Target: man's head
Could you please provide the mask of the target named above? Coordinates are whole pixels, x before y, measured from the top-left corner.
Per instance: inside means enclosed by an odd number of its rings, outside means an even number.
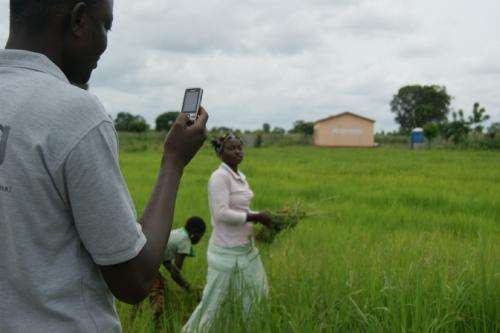
[[[38,51],[46,54],[57,64],[66,75],[69,81],[80,84],[88,82],[92,71],[97,67],[98,60],[107,47],[107,34],[111,27],[113,19],[113,0],[10,0],[10,34],[8,46],[12,44],[12,48],[21,48],[33,51]]]
[[[203,219],[199,217],[195,216],[191,217],[186,221],[185,228],[189,235],[192,244],[196,244],[200,241],[204,234],[206,229],[206,227],[205,223]]]

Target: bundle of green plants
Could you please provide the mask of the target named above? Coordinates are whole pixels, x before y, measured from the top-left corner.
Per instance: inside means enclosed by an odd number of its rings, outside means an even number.
[[[268,226],[260,225],[256,226],[255,233],[255,239],[267,243],[272,243],[278,234],[283,231],[296,227],[300,220],[306,217],[308,214],[305,209],[299,202],[295,203],[290,205],[286,205],[282,208],[276,211],[270,212],[271,224]]]

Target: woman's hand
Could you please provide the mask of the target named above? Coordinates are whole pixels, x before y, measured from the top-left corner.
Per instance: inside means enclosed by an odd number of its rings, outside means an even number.
[[[269,213],[265,212],[261,212],[257,213],[248,213],[247,216],[247,221],[251,222],[255,222],[260,223],[264,225],[269,227],[271,225],[272,221],[269,215]]]

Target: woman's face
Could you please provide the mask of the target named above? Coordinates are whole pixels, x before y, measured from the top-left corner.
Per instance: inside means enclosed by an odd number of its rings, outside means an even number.
[[[231,138],[225,142],[220,156],[222,161],[230,166],[234,167],[239,165],[243,159],[243,149],[241,141],[237,138]]]

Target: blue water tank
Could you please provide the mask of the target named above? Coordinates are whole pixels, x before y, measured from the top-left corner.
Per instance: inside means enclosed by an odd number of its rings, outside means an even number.
[[[416,128],[412,131],[411,136],[411,140],[412,144],[423,144],[424,142],[424,138],[423,129],[421,128]]]

